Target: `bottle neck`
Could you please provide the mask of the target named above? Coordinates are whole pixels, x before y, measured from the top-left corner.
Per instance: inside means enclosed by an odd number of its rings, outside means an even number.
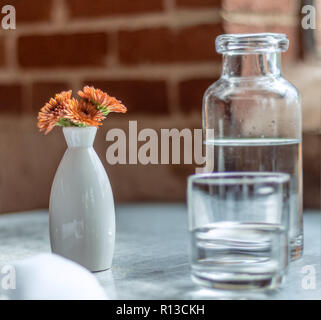
[[[273,76],[277,76],[281,75],[281,54],[278,52],[268,52],[270,53],[248,54],[223,54],[223,62],[222,77],[254,77]]]

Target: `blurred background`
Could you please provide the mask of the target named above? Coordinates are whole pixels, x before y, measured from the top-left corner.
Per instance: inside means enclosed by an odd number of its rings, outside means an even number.
[[[317,9],[317,28],[321,19],[320,1],[278,0],[45,0],[0,0],[0,7],[9,4],[15,5],[17,17],[17,30],[0,30],[0,212],[6,212],[48,207],[50,187],[57,167],[66,147],[61,129],[56,129],[45,137],[36,128],[38,111],[54,93],[71,88],[76,92],[85,84],[94,85],[121,99],[128,108],[127,115],[112,114],[100,129],[95,143],[95,147],[108,173],[113,189],[116,202],[163,201],[185,201],[186,176],[194,171],[194,166],[180,165],[108,165],[105,155],[108,144],[105,140],[107,130],[114,127],[121,128],[128,131],[128,120],[138,120],[138,128],[201,128],[201,112],[202,96],[207,87],[219,77],[221,70],[221,57],[215,53],[214,42],[217,35],[224,33],[275,32],[286,33],[290,40],[290,48],[282,60],[285,77],[297,86],[303,97],[304,208],[320,208],[320,156],[321,46],[321,36],[317,30],[302,30],[301,25],[303,4],[314,4]]]

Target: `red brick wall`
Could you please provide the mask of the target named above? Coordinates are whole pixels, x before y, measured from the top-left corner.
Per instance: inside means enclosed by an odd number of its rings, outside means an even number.
[[[60,129],[45,137],[39,135],[36,128],[36,114],[40,108],[55,92],[70,88],[76,91],[85,84],[92,84],[120,98],[128,108],[128,115],[112,115],[100,130],[96,140],[96,149],[103,160],[106,150],[105,133],[108,127],[128,127],[128,120],[139,120],[139,127],[168,128],[201,127],[201,102],[204,91],[219,76],[221,69],[221,57],[215,53],[214,45],[215,37],[223,32],[285,32],[290,36],[291,44],[285,63],[299,60],[300,42],[298,28],[297,8],[299,1],[293,0],[83,0],[0,0],[0,7],[6,4],[14,4],[17,12],[17,30],[0,32],[0,147],[5,153],[0,154],[0,163],[5,162],[5,167],[0,172],[0,212],[29,209],[47,206],[51,181],[65,147]],[[186,175],[193,172],[192,166],[109,166],[104,160],[114,191],[116,201],[175,201],[185,199]]]
[[[134,0],[26,0],[4,1],[0,0],[0,6],[10,3],[16,7],[18,24],[16,31],[1,31],[0,42],[0,91],[6,91],[0,98],[0,111],[9,113],[37,111],[49,96],[58,90],[71,87],[76,90],[85,83],[95,83],[120,96],[127,105],[131,114],[137,113],[170,115],[195,110],[200,111],[201,97],[204,90],[220,73],[220,57],[214,52],[214,40],[217,35],[226,32],[257,32],[270,31],[287,33],[292,41],[287,58],[287,62],[299,57],[297,23],[298,1],[260,0]]]

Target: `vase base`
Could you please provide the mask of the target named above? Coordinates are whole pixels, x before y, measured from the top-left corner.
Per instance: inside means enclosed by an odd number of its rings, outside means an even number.
[[[58,255],[76,263],[80,265],[89,271],[93,273],[106,271],[111,269],[111,265],[109,266],[104,266],[98,267],[97,265],[93,267],[93,266],[89,267],[87,263],[87,266],[86,263],[82,263],[81,260],[78,259],[74,257],[72,257],[66,254],[60,253],[55,250],[52,247],[52,253]]]

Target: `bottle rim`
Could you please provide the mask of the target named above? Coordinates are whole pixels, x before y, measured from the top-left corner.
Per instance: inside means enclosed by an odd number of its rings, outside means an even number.
[[[224,34],[217,37],[215,43],[217,52],[222,54],[226,53],[231,54],[245,54],[269,52],[284,52],[288,50],[289,44],[289,40],[286,34],[276,33],[254,33],[250,34]]]

